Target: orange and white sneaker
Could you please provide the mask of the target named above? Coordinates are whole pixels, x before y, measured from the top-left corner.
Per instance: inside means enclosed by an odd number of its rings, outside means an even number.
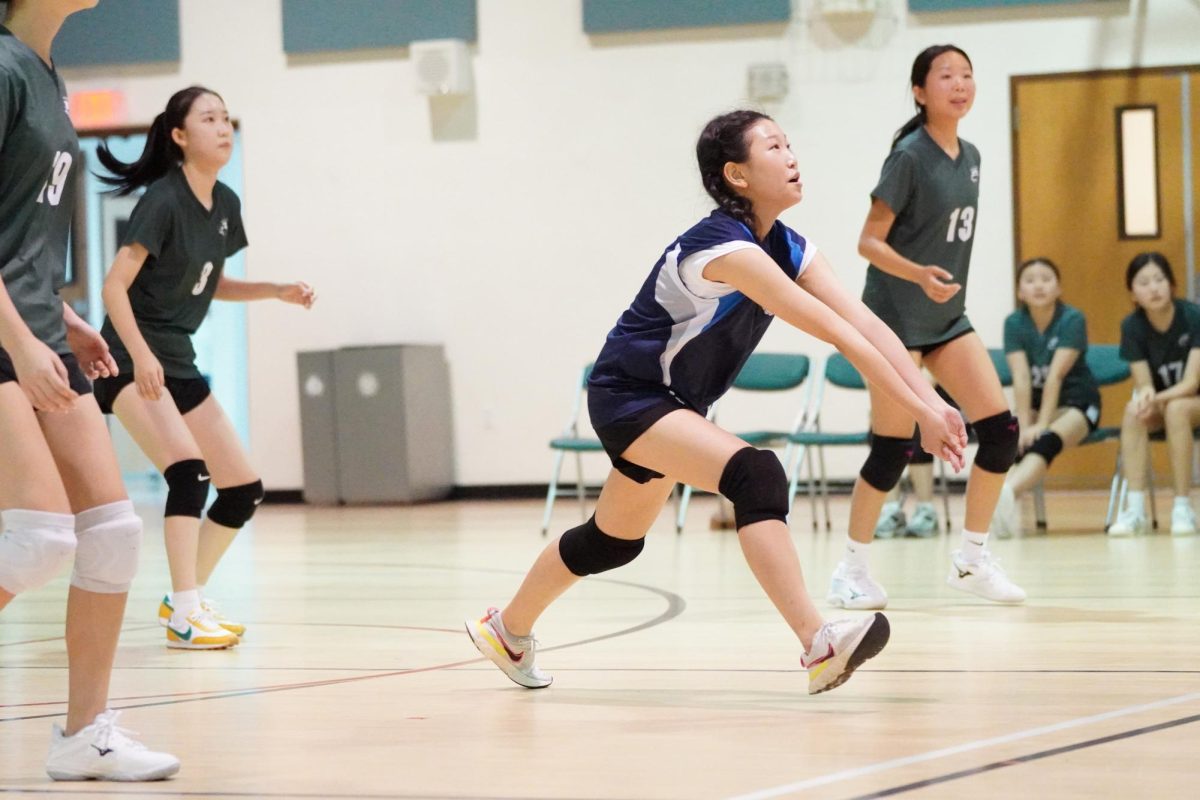
[[[201,600],[201,609],[206,612],[219,626],[232,633],[240,639],[244,635],[246,628],[244,624],[230,620],[222,614],[216,602],[204,596]]]
[[[554,680],[535,666],[535,650],[537,643],[533,636],[517,637],[505,631],[498,608],[489,608],[485,616],[478,620],[467,620],[464,626],[478,650],[501,669],[512,681],[526,688],[534,689],[548,687]]]
[[[239,640],[236,635],[222,627],[203,609],[198,609],[183,619],[179,619],[179,615],[173,614],[166,625],[167,647],[179,649],[208,650],[229,648],[237,644]]]
[[[848,680],[853,672],[867,660],[877,655],[887,643],[890,637],[890,626],[887,619],[883,614],[877,612],[870,616],[858,619],[847,618],[826,622],[814,636],[809,651],[802,655],[801,662],[809,674],[808,694],[816,694],[835,688]]]

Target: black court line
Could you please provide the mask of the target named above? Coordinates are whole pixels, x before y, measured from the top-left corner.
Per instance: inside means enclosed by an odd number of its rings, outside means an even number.
[[[425,667],[398,670],[357,676],[233,690],[208,692],[202,691],[186,693],[193,696],[181,697],[174,695],[151,695],[146,697],[174,697],[174,699],[143,703],[112,706],[117,710],[162,706],[321,687],[332,686],[390,677],[450,669],[487,661],[481,656],[476,658]],[[590,578],[590,580],[628,587],[656,594],[667,601],[667,608],[659,615],[645,622],[613,632],[555,646],[542,648],[542,653],[574,647],[632,634],[664,623],[682,614],[687,604],[681,596],[658,587],[613,579]],[[62,712],[0,718],[0,723],[62,717]],[[525,574],[504,570],[478,570],[514,574]]]
[[[969,769],[962,770],[858,796],[852,800],[866,800],[893,796],[973,776],[1003,768],[1010,767],[1109,743],[1197,722],[1200,722],[1200,714],[1197,714],[1101,737],[1011,758]]]

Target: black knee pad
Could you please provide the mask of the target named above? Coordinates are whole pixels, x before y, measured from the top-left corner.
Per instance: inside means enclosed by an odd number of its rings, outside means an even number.
[[[912,460],[913,450],[921,449],[914,446],[913,438],[902,438],[872,434],[870,438],[870,448],[868,456],[860,471],[860,476],[872,487],[883,492],[890,492],[899,481],[905,467]]]
[[[216,523],[229,528],[240,529],[252,518],[258,506],[264,498],[264,488],[262,482],[259,480],[252,483],[217,490],[217,498],[208,512],[209,519]]]
[[[168,487],[164,516],[183,516],[201,518],[207,500],[210,484],[210,477],[205,462],[199,459],[189,459],[174,463],[164,470],[163,475]]]
[[[559,554],[567,568],[574,574],[581,577],[615,569],[631,562],[643,551],[645,538],[629,540],[610,536],[599,529],[593,516],[585,523],[564,533],[558,541]]]
[[[1010,468],[1016,459],[1019,442],[1019,426],[1017,418],[1008,411],[972,423],[974,428],[979,445],[974,464],[990,472],[1003,474]]]
[[[767,520],[786,521],[788,509],[788,482],[786,473],[777,456],[771,451],[746,447],[736,452],[725,466],[719,482],[718,491],[733,503],[736,529],[740,529],[751,524]]]
[[[1062,450],[1064,446],[1063,442],[1060,436],[1052,431],[1047,430],[1037,437],[1028,449],[1026,453],[1035,453],[1042,457],[1048,467]]]

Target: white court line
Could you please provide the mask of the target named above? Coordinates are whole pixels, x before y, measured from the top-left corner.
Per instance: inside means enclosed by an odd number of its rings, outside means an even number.
[[[1150,703],[1132,706],[1091,716],[1084,717],[996,737],[845,770],[814,778],[732,797],[727,800],[764,800],[915,764],[1078,727],[1120,717],[1185,703],[1200,701],[1200,693],[1191,693]]]

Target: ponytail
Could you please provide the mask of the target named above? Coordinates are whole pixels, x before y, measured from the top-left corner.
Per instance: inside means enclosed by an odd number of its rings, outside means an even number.
[[[926,112],[924,107],[918,104],[918,112],[903,125],[895,134],[893,140],[891,149],[895,149],[900,140],[901,140],[925,124],[926,120]]]
[[[168,129],[164,112],[156,117],[147,134],[144,150],[138,159],[130,163],[123,162],[114,156],[106,143],[101,143],[97,149],[98,160],[112,175],[97,175],[102,182],[113,187],[113,191],[120,196],[127,195],[151,183],[165,175],[172,167],[182,162],[183,155],[178,145],[174,142]]]
[[[722,211],[745,225],[754,233],[756,225],[756,220],[750,199],[737,193],[726,181],[724,175],[725,164],[731,162],[745,162],[749,156],[749,145],[746,139],[746,132],[752,124],[770,117],[756,111],[738,110],[716,117],[706,125],[697,143],[696,150],[702,183],[706,191]]]
[[[113,187],[112,191],[121,196],[127,195],[159,179],[184,160],[183,152],[172,138],[173,129],[183,129],[185,120],[196,98],[206,94],[221,97],[217,93],[202,86],[192,86],[172,94],[165,110],[156,116],[147,134],[144,150],[138,159],[129,163],[123,162],[114,155],[105,143],[101,143],[97,149],[97,158],[111,175],[96,175],[101,181]]]

